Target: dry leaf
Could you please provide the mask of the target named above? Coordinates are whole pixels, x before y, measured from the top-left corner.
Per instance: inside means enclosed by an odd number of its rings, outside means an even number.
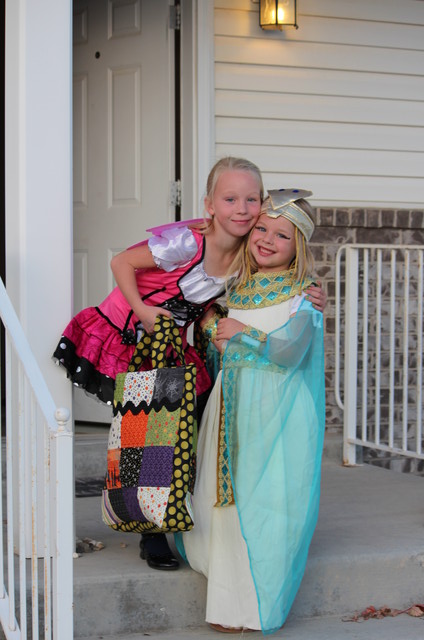
[[[89,546],[89,550],[99,551],[105,548],[105,546],[101,541],[97,541],[93,539],[89,538],[85,538],[81,541],[84,543]]]
[[[360,617],[365,618],[363,619],[368,619],[375,616],[377,612],[376,608],[374,606],[370,605],[365,610],[361,612]]]
[[[377,619],[381,619],[387,617],[395,617],[401,614],[406,613],[411,616],[416,617],[424,617],[424,604],[416,604],[404,610],[392,609],[386,606],[383,606],[377,609],[372,605],[369,606],[360,613],[355,613],[352,617],[343,619],[343,621],[360,622],[368,620],[372,618]]]

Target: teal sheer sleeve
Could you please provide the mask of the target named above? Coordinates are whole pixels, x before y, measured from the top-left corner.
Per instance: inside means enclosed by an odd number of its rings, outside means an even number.
[[[216,348],[213,343],[209,343],[206,352],[206,367],[213,385],[221,368],[222,364],[222,357],[220,353]]]
[[[296,315],[283,326],[269,334],[265,343],[240,333],[229,342],[223,360],[223,391],[226,415],[226,434],[234,496],[243,536],[246,541],[252,574],[257,594],[261,624],[264,633],[270,633],[281,627],[287,616],[303,577],[310,543],[317,522],[320,492],[320,474],[325,418],[324,362],[323,339],[323,316],[304,300]]]

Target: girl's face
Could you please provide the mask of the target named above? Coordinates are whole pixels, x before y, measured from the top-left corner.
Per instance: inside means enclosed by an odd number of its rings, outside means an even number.
[[[249,232],[256,222],[260,213],[261,205],[260,186],[255,175],[249,171],[243,170],[226,170],[218,178],[212,198],[205,197],[205,207],[207,211],[214,219],[214,229],[221,230],[233,237],[241,238]]]
[[[290,221],[283,217],[272,218],[263,213],[260,217],[253,230],[250,237],[250,250],[261,272],[271,272],[287,270],[295,257],[296,253],[295,226]]]

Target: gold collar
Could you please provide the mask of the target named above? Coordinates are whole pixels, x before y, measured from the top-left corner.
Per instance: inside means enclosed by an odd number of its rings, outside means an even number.
[[[305,289],[309,287],[312,282],[312,278],[307,278],[301,283],[295,281],[294,269],[284,271],[265,273],[258,272],[254,274],[245,282],[236,287],[229,295],[228,304],[228,308],[249,309],[262,308],[278,304],[298,294]]]

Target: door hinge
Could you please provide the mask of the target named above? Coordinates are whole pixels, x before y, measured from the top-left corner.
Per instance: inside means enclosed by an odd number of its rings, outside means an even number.
[[[181,8],[179,4],[175,4],[177,5],[170,6],[170,16],[169,25],[170,29],[179,30],[180,30],[181,26]]]
[[[181,182],[182,181],[178,180],[176,181],[172,181],[170,184],[170,205],[173,206],[181,206]]]

